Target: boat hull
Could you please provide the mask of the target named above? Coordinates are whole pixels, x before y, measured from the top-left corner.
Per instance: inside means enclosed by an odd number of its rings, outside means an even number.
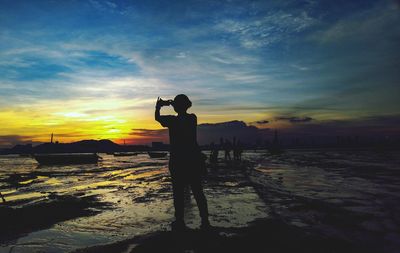
[[[112,155],[117,156],[135,156],[139,154],[137,153],[115,153]]]
[[[34,157],[39,164],[44,165],[48,165],[67,164],[90,164],[97,163],[100,157],[96,154],[37,154],[39,155],[34,155]]]
[[[149,157],[152,158],[162,158],[167,156],[169,154],[165,152],[166,153],[162,152],[164,153],[158,152],[148,152]]]

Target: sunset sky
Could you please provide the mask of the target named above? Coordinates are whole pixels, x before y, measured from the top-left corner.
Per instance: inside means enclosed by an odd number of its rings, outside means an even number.
[[[0,0],[0,147],[23,142],[47,142],[52,132],[59,141],[66,142],[85,139],[110,139],[121,143],[123,139],[134,144],[145,143],[150,140],[140,135],[143,131],[161,129],[160,125],[154,121],[154,105],[157,97],[171,98],[180,93],[186,93],[194,103],[191,111],[198,115],[199,123],[212,123],[239,120],[258,127],[287,129],[312,125],[327,125],[340,122],[348,126],[357,125],[379,126],[383,129],[398,130],[400,103],[400,2],[392,0],[382,1],[318,0],[290,1],[206,1],[110,1],[90,0],[40,1]],[[172,111],[163,109],[164,114]]]

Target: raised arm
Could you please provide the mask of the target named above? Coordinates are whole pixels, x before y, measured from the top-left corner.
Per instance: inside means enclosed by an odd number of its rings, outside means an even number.
[[[158,97],[155,108],[155,120],[161,123],[160,120],[161,119],[160,112],[161,106],[160,101],[160,97]]]
[[[192,114],[194,125],[194,131],[195,141],[196,145],[198,145],[197,140],[197,116],[194,114]]]
[[[160,111],[161,107],[165,105],[165,102],[163,105],[163,101],[158,97],[155,109],[155,120],[159,122],[163,127],[169,127],[173,121],[175,117],[171,115],[160,115]]]

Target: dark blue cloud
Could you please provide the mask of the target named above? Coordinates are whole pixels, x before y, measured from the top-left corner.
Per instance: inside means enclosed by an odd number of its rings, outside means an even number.
[[[294,117],[280,116],[282,117],[277,117],[274,119],[282,121],[287,121],[291,123],[301,123],[313,121],[314,119],[310,117]]]
[[[261,125],[263,125],[267,124],[271,121],[265,120],[261,120],[259,121],[254,122]]]
[[[133,62],[129,62],[128,59],[121,57],[122,56],[111,55],[101,51],[90,50],[88,51],[84,51],[81,56],[77,57],[75,60],[76,63],[82,66],[89,67],[93,69],[109,69],[114,70],[116,69],[120,71],[125,71],[135,75],[139,71],[139,67]]]
[[[19,63],[7,65],[0,68],[0,76],[2,76],[4,80],[31,81],[38,80],[59,78],[59,73],[64,73],[71,72],[71,69],[61,63],[52,62],[42,58],[36,57],[24,57]]]

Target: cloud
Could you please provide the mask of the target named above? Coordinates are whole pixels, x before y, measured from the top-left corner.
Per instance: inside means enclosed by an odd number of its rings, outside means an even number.
[[[117,4],[113,2],[109,1],[104,1],[88,0],[92,7],[100,11],[108,11],[112,12],[113,11],[117,8]]]
[[[176,56],[176,58],[186,58],[187,57],[187,53],[185,52],[179,52]]]
[[[149,138],[149,139],[153,138],[166,140],[164,139],[168,137],[168,129],[132,129],[132,131],[130,134],[130,135],[134,135],[144,139]]]
[[[13,146],[17,144],[35,144],[35,142],[32,142],[32,136],[14,135],[0,135],[0,147],[8,147]]]
[[[271,121],[267,120],[259,120],[261,121],[256,121],[255,123],[260,125],[264,125],[269,123]]]
[[[228,19],[223,20],[216,24],[215,30],[230,34],[239,41],[242,46],[249,49],[253,49],[262,47],[277,43],[294,36],[296,34],[302,32],[315,24],[317,22],[304,11],[299,13],[292,13],[289,11],[275,11],[267,13],[262,17],[258,18],[250,17],[247,19],[238,20]]]
[[[374,43],[381,41],[386,37],[391,35],[390,31],[395,33],[399,31],[398,27],[391,25],[398,22],[398,10],[393,9],[391,5],[384,1],[377,1],[371,8],[361,9],[341,19],[334,23],[329,25],[324,29],[319,30],[310,36],[310,38],[322,44],[337,43],[343,44],[345,42],[352,42]],[[371,40],[371,37],[378,38],[378,40]]]
[[[140,144],[148,144],[152,142],[161,142],[168,143],[169,141],[168,129],[132,129],[131,133],[129,133],[132,139],[131,138],[130,142]]]
[[[275,120],[282,121],[287,121],[291,123],[301,123],[313,121],[314,119],[310,117],[295,117],[279,116],[281,117],[276,117]]]
[[[363,117],[356,119],[327,120],[306,124],[295,124],[293,127],[282,130],[283,134],[287,136],[312,136],[316,137],[321,136],[331,137],[335,138],[337,136],[364,136],[371,139],[380,138],[387,136],[400,138],[400,130],[397,125],[400,125],[400,115],[388,115],[386,116],[375,116]]]

